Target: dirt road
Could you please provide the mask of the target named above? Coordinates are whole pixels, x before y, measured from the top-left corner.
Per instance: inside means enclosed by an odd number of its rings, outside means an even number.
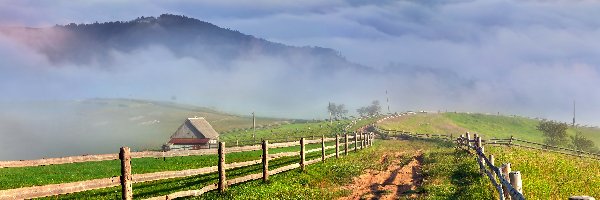
[[[381,164],[389,163],[388,167],[382,171],[369,170],[365,173],[354,179],[354,183],[344,188],[347,189],[352,190],[352,194],[346,197],[340,198],[341,200],[354,199],[387,199],[410,198],[414,198],[418,197],[415,191],[422,182],[423,178],[421,169],[422,153],[420,150],[410,156],[410,154],[402,153],[384,154],[380,160]]]

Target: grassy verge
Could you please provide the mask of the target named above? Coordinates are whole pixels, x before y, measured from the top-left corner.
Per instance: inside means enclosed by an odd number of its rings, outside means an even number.
[[[566,199],[572,195],[588,195],[596,197],[600,197],[600,162],[596,160],[588,159],[548,152],[537,150],[532,150],[515,147],[498,147],[486,146],[486,153],[495,155],[497,165],[509,162],[513,171],[520,171],[522,175],[524,196],[529,199]]]
[[[474,156],[464,151],[453,149],[451,143],[441,142],[435,147],[433,147],[424,153],[423,170],[425,181],[422,189],[425,193],[427,199],[494,199],[494,190],[488,178],[484,177],[479,174],[479,168]]]

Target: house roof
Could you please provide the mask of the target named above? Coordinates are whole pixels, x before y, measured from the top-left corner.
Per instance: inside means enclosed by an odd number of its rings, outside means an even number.
[[[204,118],[193,117],[195,118],[190,118],[186,119],[183,123],[173,134],[170,138],[186,138],[191,139],[189,138],[201,139],[205,138],[212,139],[218,139],[219,135]]]
[[[207,138],[217,139],[219,137],[219,133],[217,133],[209,123],[204,118],[200,117],[201,118],[188,118],[187,121],[188,122],[199,132]]]
[[[172,138],[168,143],[179,145],[190,145],[201,144],[205,144],[207,143],[212,139],[208,138],[204,138],[200,139],[196,138]]]

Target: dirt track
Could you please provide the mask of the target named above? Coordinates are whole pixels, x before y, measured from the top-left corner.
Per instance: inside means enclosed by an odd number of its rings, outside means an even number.
[[[421,164],[422,160],[422,151],[417,151],[409,160],[404,157],[402,153],[390,154],[386,154],[381,158],[380,163],[390,162],[390,165],[383,171],[377,171],[369,170],[365,173],[354,179],[354,183],[344,188],[352,190],[352,194],[346,197],[340,198],[341,200],[352,199],[397,199],[401,197],[408,198],[413,198],[417,197],[417,194],[413,193],[422,182]]]

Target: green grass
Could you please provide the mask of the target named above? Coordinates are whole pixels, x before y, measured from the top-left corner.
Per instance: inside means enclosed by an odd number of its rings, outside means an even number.
[[[537,142],[543,142],[543,134],[535,128],[538,124],[538,120],[521,117],[501,116],[495,115],[477,114],[455,113],[444,113],[443,116],[448,118],[458,125],[471,131],[482,135],[487,138],[508,138],[512,135],[522,139]]]
[[[455,124],[452,120],[447,118],[442,115],[436,114],[417,114],[415,115],[409,115],[383,121],[383,122],[378,124],[381,128],[396,130],[403,130],[407,131],[420,133],[439,134],[451,134],[458,135],[462,134],[468,130]]]
[[[436,146],[431,148],[424,153],[423,166],[423,173],[426,180],[422,189],[426,194],[426,199],[494,199],[495,194],[492,185],[487,177],[484,177],[479,174],[479,168],[476,161],[473,156],[461,150],[457,150],[453,148],[451,143],[441,142]]]
[[[166,195],[178,191],[184,191],[188,190],[199,189],[209,184],[215,184],[218,180],[218,173],[212,173],[203,175],[180,178],[169,179],[135,184],[133,184],[134,199],[147,198],[162,195]],[[56,198],[65,199],[115,199],[120,193],[120,187],[112,187],[103,189],[87,191],[71,194],[49,197],[46,199],[52,199]],[[250,166],[226,171],[228,177],[226,178],[231,179],[242,176],[261,172],[262,168],[260,164]],[[268,163],[272,169],[299,162],[298,157],[287,157],[278,159],[272,160]],[[314,152],[307,155],[307,160],[320,158],[320,152]],[[331,151],[326,152],[331,154]]]
[[[486,146],[486,154],[494,154],[497,166],[509,162],[513,171],[520,171],[522,176],[524,194],[527,199],[566,199],[570,196],[575,195],[587,195],[595,197],[600,197],[600,161],[589,159],[536,150],[532,150],[515,147],[496,147]]]
[[[71,182],[111,177],[120,175],[120,160],[114,160],[112,161],[107,161],[76,163],[44,166],[12,168],[0,168],[0,189],[7,189],[31,186]],[[172,157],[164,159],[152,158],[140,158],[132,159],[132,173],[139,174],[163,171],[174,171],[199,168],[217,165],[217,155],[204,155],[200,156]],[[240,162],[260,159],[261,151],[251,151],[227,154],[227,163]],[[298,145],[293,147],[270,149],[271,153],[289,152],[300,150]],[[320,144],[307,144],[306,149],[320,148]],[[325,145],[333,145],[333,142],[329,142]]]
[[[268,139],[272,141],[294,141],[301,137],[311,138],[319,138],[324,135],[327,136],[332,136],[336,134],[340,134],[343,132],[342,128],[351,122],[349,121],[338,121],[332,125],[328,122],[312,122],[302,123],[286,124],[266,129],[257,129],[255,133],[255,139],[253,139],[253,130],[243,130],[233,131],[221,134],[219,139],[233,145],[237,142],[241,145],[256,143],[260,142],[263,139]]]

